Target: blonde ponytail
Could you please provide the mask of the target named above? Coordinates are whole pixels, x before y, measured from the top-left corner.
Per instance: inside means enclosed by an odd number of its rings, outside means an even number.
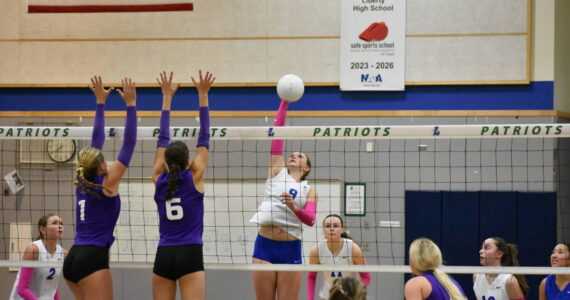
[[[76,174],[75,178],[74,183],[78,188],[84,192],[89,193],[98,199],[100,199],[100,195],[94,190],[98,189],[105,189],[108,193],[110,191],[100,184],[96,184],[91,181],[96,177],[99,166],[104,160],[102,152],[98,149],[90,147],[86,147],[78,153],[76,161]]]
[[[449,276],[438,268],[435,268],[433,271],[434,276],[447,292],[449,295],[451,300],[462,300],[466,299],[461,292],[458,287],[454,283]]]
[[[442,265],[442,256],[441,251],[437,245],[432,241],[426,238],[421,238],[414,240],[410,246],[409,253],[409,260],[412,267],[418,271],[423,273],[431,271],[435,277],[449,295],[451,300],[462,300],[466,299],[461,292],[448,275],[439,269],[438,267]]]

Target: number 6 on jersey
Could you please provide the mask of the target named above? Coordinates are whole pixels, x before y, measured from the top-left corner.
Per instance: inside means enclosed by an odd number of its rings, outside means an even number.
[[[166,208],[166,215],[169,220],[179,220],[183,218],[183,210],[182,206],[178,205],[182,202],[180,198],[172,198],[172,199],[165,202]]]

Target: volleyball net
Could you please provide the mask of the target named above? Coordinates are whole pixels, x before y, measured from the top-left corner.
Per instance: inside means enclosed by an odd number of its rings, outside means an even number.
[[[299,151],[307,154],[313,166],[307,181],[318,193],[317,217],[314,227],[303,226],[303,258],[306,265],[311,247],[324,238],[322,221],[326,215],[335,214],[342,216],[351,237],[361,248],[369,266],[345,267],[376,272],[405,272],[407,246],[412,239],[423,236],[433,239],[442,248],[445,262],[457,265],[478,265],[478,251],[483,237],[504,235],[501,230],[494,231],[482,223],[485,209],[494,210],[513,219],[515,226],[528,226],[519,221],[525,216],[555,205],[549,218],[554,220],[543,228],[550,233],[537,238],[550,238],[546,253],[527,254],[540,256],[526,266],[549,266],[548,257],[557,240],[569,242],[570,233],[569,164],[570,124],[487,124],[483,125],[399,126],[234,127],[211,127],[210,155],[205,179],[204,258],[207,269],[302,269],[298,266],[250,266],[258,226],[249,221],[262,201],[269,164],[269,152],[272,139],[285,139],[285,155]],[[20,261],[24,249],[37,235],[37,220],[46,213],[60,215],[66,224],[62,247],[69,249],[73,243],[75,214],[74,158],[78,151],[90,144],[92,127],[55,126],[45,127],[0,127],[1,168],[3,179],[1,198],[0,262],[4,267],[30,265]],[[112,266],[151,268],[159,238],[157,209],[154,200],[154,186],[151,176],[159,127],[139,127],[136,151],[120,186],[121,213],[115,229],[116,240],[111,249]],[[116,158],[122,144],[123,127],[106,127],[107,138],[103,151],[106,160],[111,162]],[[192,152],[199,132],[196,127],[172,127],[171,139],[185,141]],[[460,255],[473,255],[474,264],[453,261]],[[509,228],[519,245],[527,237],[516,234],[517,229]],[[452,268],[452,272],[473,273],[472,267]],[[536,199],[523,205],[519,197]],[[469,243],[453,241],[467,235]],[[328,266],[311,266],[311,271]],[[529,267],[528,273],[539,272]],[[496,225],[512,224],[505,221]]]

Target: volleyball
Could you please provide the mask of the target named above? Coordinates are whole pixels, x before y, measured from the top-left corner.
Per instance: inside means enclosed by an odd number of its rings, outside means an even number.
[[[277,85],[277,93],[281,99],[290,102],[295,102],[299,100],[302,96],[304,92],[304,84],[301,78],[296,75],[291,74],[287,74],[280,78]]]

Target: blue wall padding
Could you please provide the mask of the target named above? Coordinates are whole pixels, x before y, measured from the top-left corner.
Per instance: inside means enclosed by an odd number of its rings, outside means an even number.
[[[518,223],[517,227],[518,231],[518,246],[520,263],[525,266],[550,266],[550,255],[556,243],[556,193],[519,193],[518,204]],[[531,289],[528,299],[538,299],[538,288],[541,281],[545,276],[527,276],[526,279]]]
[[[481,192],[479,202],[479,250],[485,239],[497,236],[509,241],[513,241],[518,240],[517,231],[517,192]]]
[[[406,233],[405,237],[406,249],[407,251],[411,243],[414,240],[421,237],[425,237],[429,238],[439,245],[441,242],[441,237],[442,233],[441,228],[441,219],[442,211],[441,192],[428,192],[406,191],[405,196],[406,226]],[[408,234],[408,228],[410,221],[413,226],[414,230]],[[407,262],[408,253],[406,250],[406,262]]]
[[[479,192],[442,192],[442,243],[439,245],[441,249],[445,265],[475,265],[479,263],[478,257],[475,252],[479,244],[478,238],[479,234]],[[468,274],[456,274],[452,277],[463,287],[468,299],[474,299],[473,290],[468,288],[472,283],[472,275]]]
[[[406,250],[405,255],[405,260],[406,264],[409,264],[409,254],[408,252],[411,242],[416,239],[421,237],[425,237],[429,238],[439,245],[441,242],[441,192],[431,192],[405,191],[405,200],[406,224],[410,221],[413,225],[414,230],[408,234],[408,225],[406,225],[405,243]],[[410,274],[405,274],[405,278],[406,282],[410,278]]]
[[[341,92],[338,87],[306,87],[305,94],[302,99],[288,107],[293,111],[398,110],[553,110],[553,81],[538,81],[525,85],[477,85],[455,86],[448,85],[440,86],[407,86],[405,91],[389,92]],[[0,111],[85,111],[94,110],[95,102],[91,91],[86,88],[0,88]],[[278,109],[278,100],[275,87],[214,87],[210,92],[210,109],[225,111],[269,111]],[[139,110],[146,111],[161,110],[161,98],[160,88],[137,88],[137,106]],[[198,104],[196,88],[184,87],[176,93],[172,106],[172,110],[197,110]],[[107,110],[124,110],[124,104],[117,93],[113,93],[108,100]]]

